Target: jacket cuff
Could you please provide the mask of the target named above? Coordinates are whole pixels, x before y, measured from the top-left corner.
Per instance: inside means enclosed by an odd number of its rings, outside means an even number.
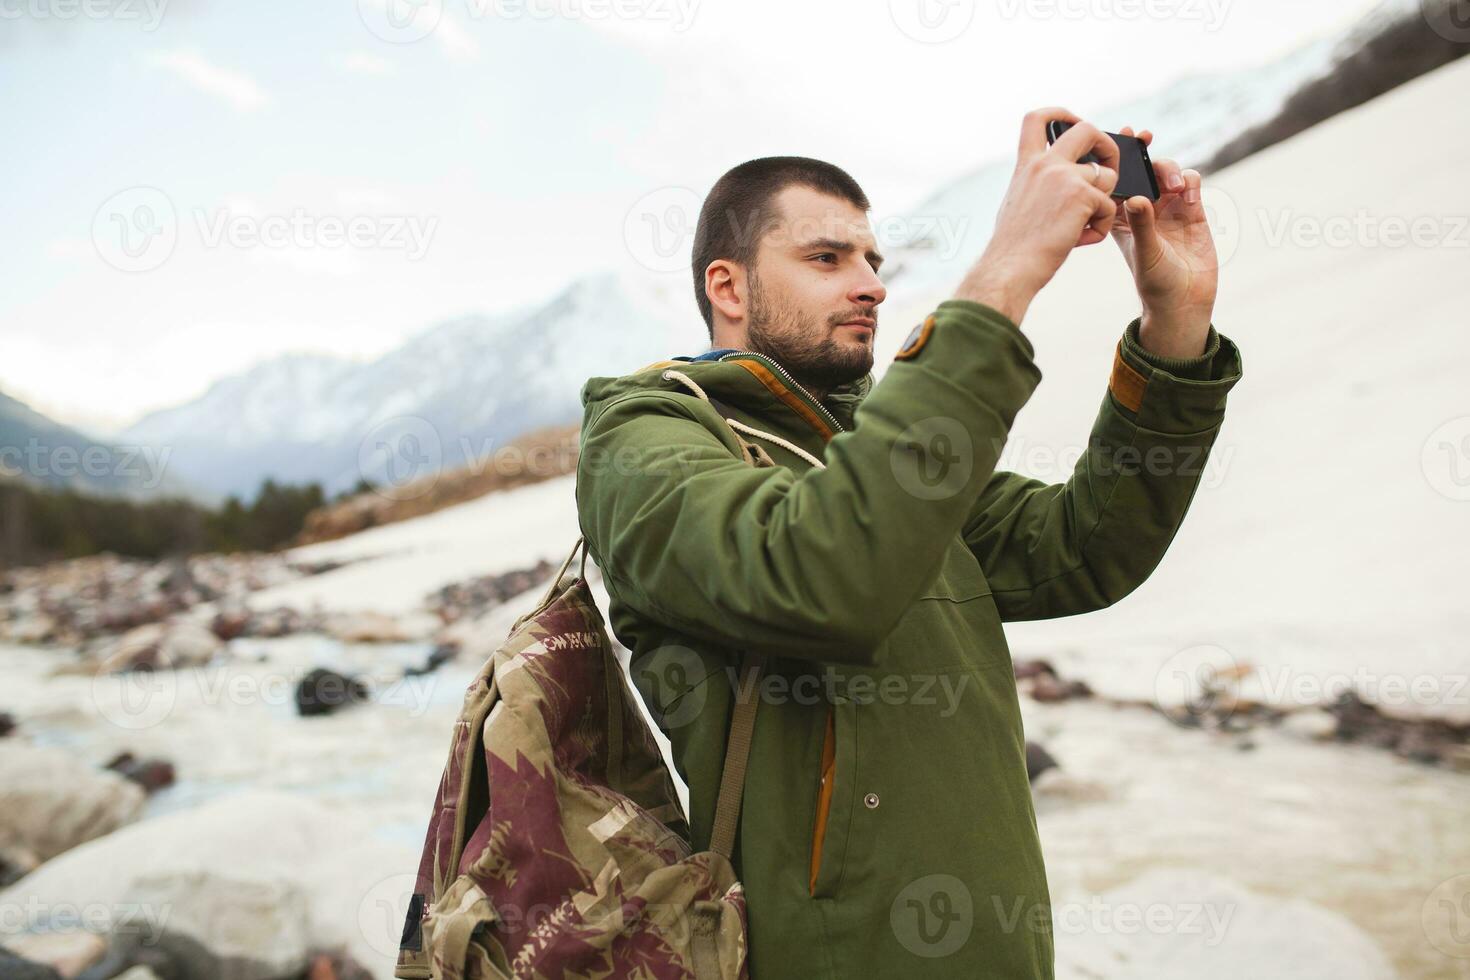
[[[1167,433],[1191,433],[1206,430],[1218,424],[1223,414],[1226,394],[1242,376],[1242,362],[1236,344],[1210,324],[1204,353],[1194,358],[1168,358],[1146,351],[1140,343],[1138,334],[1141,318],[1135,318],[1126,328],[1117,346],[1109,387],[1113,403],[1128,420],[1141,427]]]
[[[1202,354],[1192,358],[1172,358],[1152,353],[1142,346],[1140,337],[1141,317],[1134,319],[1125,330],[1123,340],[1126,352],[1133,355],[1135,360],[1142,360],[1155,369],[1162,369],[1175,377],[1201,381],[1218,379],[1211,376],[1213,361],[1219,351],[1220,337],[1213,324],[1209,325],[1205,350]]]

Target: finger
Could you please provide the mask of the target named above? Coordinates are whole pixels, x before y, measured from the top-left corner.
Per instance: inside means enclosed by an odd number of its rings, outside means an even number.
[[[1076,124],[1081,118],[1063,107],[1052,106],[1035,109],[1027,113],[1023,119],[1018,150],[1018,161],[1025,161],[1045,152],[1048,148],[1047,131],[1047,121],[1058,120]]]
[[[1150,145],[1155,135],[1149,130],[1142,130],[1137,135],[1140,140],[1146,145]]]
[[[1116,187],[1119,177],[1118,172],[1100,164],[1096,168],[1090,163],[1078,163],[1076,167],[1076,171],[1084,181],[1108,194]]]
[[[1151,265],[1157,258],[1161,249],[1153,204],[1145,195],[1135,195],[1124,202],[1129,227],[1132,233],[1137,257],[1145,268]]]
[[[1167,158],[1154,159],[1154,167],[1158,185],[1163,193],[1180,193],[1185,190],[1186,184],[1181,174],[1181,168],[1177,161]]]
[[[1066,159],[1075,161],[1081,159],[1088,151],[1094,153],[1102,166],[1116,171],[1118,167],[1119,153],[1116,143],[1105,133],[1091,123],[1079,122],[1065,132],[1050,149],[1055,152],[1064,155]]]
[[[1116,215],[1116,204],[1108,194],[1099,191],[1092,198],[1093,212],[1088,221],[1087,226],[1099,233],[1102,237],[1106,237],[1112,228]]]
[[[1202,187],[1202,175],[1196,169],[1185,169],[1180,173],[1185,182],[1184,199],[1185,203],[1201,211]]]

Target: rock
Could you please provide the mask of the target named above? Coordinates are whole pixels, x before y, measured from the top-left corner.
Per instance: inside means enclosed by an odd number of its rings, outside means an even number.
[[[244,635],[257,638],[276,638],[290,635],[310,629],[319,629],[321,624],[290,607],[279,607],[271,609],[252,611]]]
[[[108,762],[105,768],[118,773],[142,786],[146,792],[151,793],[171,785],[175,782],[175,771],[171,762],[159,759],[138,760],[131,752],[123,752]]]
[[[245,792],[138,823],[70,851],[40,867],[22,883],[0,895],[0,907],[13,906],[32,920],[15,923],[25,929],[44,930],[57,909],[99,909],[115,944],[132,943],[139,949],[163,949],[182,977],[264,980],[299,975],[308,967],[308,951],[342,939],[335,936],[312,942],[312,887],[328,867],[314,863],[340,846],[341,816],[328,807],[285,794]]]
[[[458,655],[459,647],[458,643],[439,643],[432,650],[424,666],[407,668],[404,672],[404,676],[419,676],[431,673],[447,662],[453,659]]]
[[[380,613],[366,612],[357,612],[328,615],[323,625],[326,632],[345,643],[376,643],[405,642],[416,638],[413,632],[395,617]]]
[[[59,638],[60,631],[56,619],[44,613],[33,613],[7,625],[6,634],[9,639],[17,643],[28,644],[44,644],[53,642]]]
[[[1046,673],[1039,673],[1032,678],[1029,689],[1030,696],[1035,700],[1042,703],[1053,703],[1078,698],[1090,697],[1093,693],[1087,684],[1079,680],[1063,681],[1054,674]]]
[[[418,859],[418,842],[377,839],[382,817],[288,793],[244,789],[193,807],[156,816],[79,847],[46,863],[17,885],[0,893],[7,930],[42,930],[56,909],[98,909],[107,915],[112,948],[124,950],[126,965],[146,964],[163,980],[283,980],[303,977],[317,952],[350,957],[380,977],[391,977],[403,916]],[[109,975],[77,980],[112,980]]]
[[[116,975],[112,980],[160,980],[159,975],[146,965],[138,965],[130,968],[124,972]]]
[[[548,561],[542,560],[532,567],[483,576],[445,586],[429,597],[426,604],[447,624],[478,616],[535,587],[545,584],[557,567]]]
[[[96,933],[84,931],[23,933],[7,939],[9,949],[23,958],[50,967],[63,978],[76,978],[84,969],[103,958],[108,948],[104,938]]]
[[[206,665],[223,647],[223,643],[210,629],[194,622],[182,620],[168,624],[152,623],[132,629],[102,651],[101,673],[112,673],[129,670],[168,669]]]
[[[61,975],[53,968],[19,956],[7,949],[0,947],[0,976],[8,980],[61,980]]]
[[[1037,743],[1027,741],[1025,745],[1028,779],[1034,783],[1040,775],[1050,769],[1059,768],[1059,764],[1051,754]]]
[[[33,852],[18,846],[10,846],[0,849],[0,889],[6,888],[32,871],[41,863]],[[5,975],[0,971],[0,976]]]
[[[371,973],[348,956],[328,954],[317,954],[313,958],[304,980],[373,980]]]
[[[299,716],[307,717],[330,714],[344,707],[367,698],[369,694],[367,687],[360,681],[326,668],[315,668],[306,674],[298,684],[295,694],[295,701]]]
[[[215,613],[210,622],[210,628],[214,635],[222,641],[228,641],[237,637],[244,635],[251,621],[251,614],[249,608],[233,607],[227,610],[221,610]]]
[[[1288,713],[1281,721],[1282,729],[1294,735],[1315,740],[1330,740],[1337,734],[1338,720],[1329,712],[1319,709],[1305,709]]]
[[[1020,690],[1040,703],[1053,703],[1078,698],[1092,697],[1093,692],[1085,682],[1078,680],[1063,680],[1047,660],[1023,660],[1015,663],[1013,669]]]
[[[58,748],[32,746],[9,739],[0,745],[0,851],[24,850],[43,862],[77,845],[113,831],[135,820],[144,805],[145,793],[140,786],[114,773],[96,769],[69,753]]]
[[[1014,661],[1013,666],[1014,676],[1018,681],[1032,678],[1042,674],[1056,675],[1056,671],[1049,661],[1038,659],[1022,660]]]

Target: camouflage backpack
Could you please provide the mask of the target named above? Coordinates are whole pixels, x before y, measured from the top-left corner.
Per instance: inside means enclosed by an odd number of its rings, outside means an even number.
[[[539,606],[521,617],[467,690],[432,812],[395,971],[398,978],[627,978],[639,980],[747,980],[745,894],[730,862],[757,702],[755,696],[736,699],[709,850],[692,854],[688,829],[669,771],[625,680],[587,582],[585,541],[580,536]],[[754,692],[760,662],[748,653],[741,661],[739,691]],[[746,462],[770,466],[768,455],[736,434]],[[568,583],[563,576],[580,550],[581,569]]]

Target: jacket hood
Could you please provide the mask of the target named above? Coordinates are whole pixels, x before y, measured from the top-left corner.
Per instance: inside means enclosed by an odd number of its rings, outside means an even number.
[[[852,428],[853,414],[875,385],[873,373],[835,387],[824,399],[816,400],[774,359],[750,351],[732,350],[715,358],[698,360],[686,357],[659,360],[622,376],[588,378],[581,391],[585,426],[611,401],[634,392],[659,390],[689,393],[679,381],[662,377],[663,370],[674,367],[697,383],[712,398],[757,417],[771,419],[798,416],[830,438],[835,433],[826,418],[828,412],[843,431]]]

